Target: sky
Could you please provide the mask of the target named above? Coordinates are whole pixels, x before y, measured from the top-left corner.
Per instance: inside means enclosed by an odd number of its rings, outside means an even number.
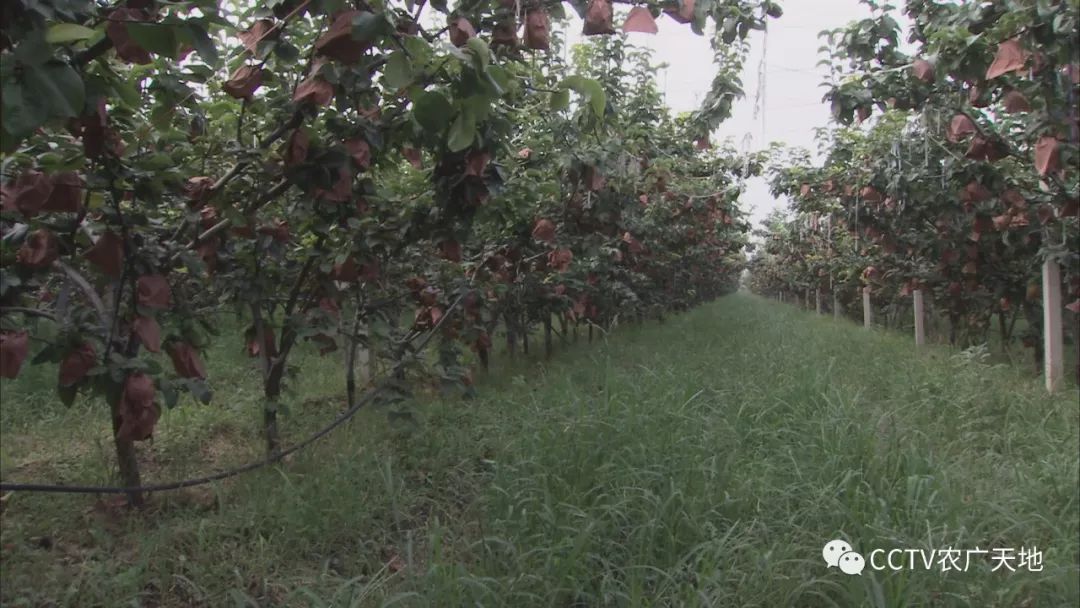
[[[751,50],[743,70],[742,81],[746,96],[735,104],[733,115],[714,133],[714,142],[730,137],[738,149],[760,150],[774,141],[815,151],[814,130],[829,124],[829,107],[821,101],[824,90],[820,86],[827,72],[827,67],[815,65],[821,58],[817,52],[823,41],[817,37],[820,31],[844,26],[850,21],[869,17],[869,9],[857,0],[788,0],[781,3],[785,14],[780,19],[770,19],[767,33],[755,32],[750,36]],[[665,16],[658,18],[659,33],[655,35],[636,33],[628,34],[632,44],[653,49],[655,63],[667,63],[668,67],[659,71],[657,78],[668,105],[675,113],[695,110],[706,94],[716,69],[712,62],[713,54],[707,37],[694,35],[688,25],[682,25]],[[775,208],[785,206],[786,202],[773,199],[763,178],[748,180],[742,204],[756,226]],[[571,17],[567,39],[570,44],[582,41],[580,19],[569,9]],[[615,23],[619,29],[625,8],[617,5]],[[760,89],[761,107],[755,118],[755,104]],[[764,52],[764,81],[758,77]]]

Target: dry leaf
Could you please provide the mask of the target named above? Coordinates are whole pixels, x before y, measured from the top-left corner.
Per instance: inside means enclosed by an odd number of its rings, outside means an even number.
[[[622,29],[623,33],[637,32],[653,34],[658,33],[658,27],[655,19],[647,7],[640,6],[636,6],[631,9],[624,22]]]
[[[550,43],[550,20],[547,12],[539,9],[530,9],[526,15],[524,38],[525,45],[528,49],[545,51],[549,49]]]
[[[449,261],[457,263],[462,261],[462,251],[461,244],[457,241],[453,239],[441,241],[438,246],[441,257]]]
[[[319,106],[327,106],[333,98],[334,90],[332,85],[318,76],[310,76],[299,85],[296,90],[292,100],[299,104],[308,103],[312,103]]]
[[[107,229],[92,247],[87,250],[84,257],[104,274],[117,280],[121,277],[124,263],[124,248],[123,239]]]
[[[1015,90],[1011,90],[1004,95],[1002,99],[1004,110],[1008,113],[1030,112],[1032,108],[1027,98],[1021,93]]]
[[[968,98],[971,105],[977,108],[984,108],[989,105],[989,101],[985,95],[986,91],[985,87],[978,85],[974,85],[969,92]]]
[[[283,155],[286,167],[292,167],[304,162],[307,157],[310,145],[310,141],[308,135],[301,129],[297,129],[292,132],[285,147]]]
[[[613,12],[610,0],[590,0],[584,18],[583,34],[587,36],[598,35],[608,35],[616,33],[613,27]]]
[[[259,227],[257,233],[270,236],[275,241],[281,243],[288,243],[291,238],[289,223],[283,219],[277,218],[272,223]]]
[[[506,46],[512,48],[516,48],[518,43],[517,34],[517,24],[515,18],[511,17],[503,20],[496,24],[492,31],[491,42],[491,47]]]
[[[137,283],[137,297],[138,305],[152,309],[167,309],[172,305],[171,298],[171,289],[167,280],[162,275],[145,275],[138,278]]]
[[[469,39],[476,36],[476,31],[470,22],[463,17],[458,17],[450,20],[448,29],[451,42],[455,47],[461,47],[465,45]]]
[[[961,199],[963,202],[976,203],[984,202],[992,198],[993,194],[981,183],[973,180],[966,185],[961,194]]]
[[[364,55],[371,46],[369,42],[353,39],[352,34],[352,24],[353,18],[365,13],[358,10],[349,10],[339,14],[327,32],[318,39],[315,44],[315,49],[318,53],[349,64],[357,63]]]
[[[1041,204],[1036,213],[1041,225],[1045,225],[1051,222],[1054,218],[1055,214],[1053,206],[1049,204]]]
[[[330,276],[333,280],[348,283],[356,282],[359,278],[359,268],[354,258],[350,255],[344,262],[334,265],[331,271]]]
[[[256,66],[245,65],[238,68],[223,85],[224,92],[233,97],[239,99],[245,99],[250,98],[257,89],[262,85],[263,73],[262,69]]]
[[[953,117],[946,134],[948,141],[954,143],[958,143],[966,138],[966,137],[977,133],[977,128],[973,121],[966,114],[958,114]]]
[[[247,51],[253,54],[255,54],[258,43],[265,39],[274,39],[277,35],[279,30],[275,30],[273,21],[266,19],[260,19],[253,24],[251,28],[238,34],[239,38]],[[273,34],[269,33],[273,30]]]
[[[860,198],[864,201],[870,203],[881,203],[884,199],[883,195],[877,190],[871,186],[866,186],[859,191]]]
[[[139,340],[142,345],[150,352],[155,353],[159,353],[161,349],[161,329],[159,324],[153,317],[140,316],[136,316],[132,324],[132,331]]]
[[[690,23],[693,19],[695,6],[695,0],[676,0],[679,5],[677,9],[668,8],[664,10],[672,19],[679,23],[684,24]]]
[[[465,156],[465,176],[473,176],[482,177],[487,166],[490,161],[490,154],[485,151],[480,151],[472,150]]]
[[[558,272],[563,272],[569,269],[573,259],[573,255],[570,249],[560,248],[552,251],[548,253],[547,261],[549,268]]]
[[[1018,39],[1014,38],[1004,42],[999,45],[995,55],[994,59],[985,76],[986,80],[990,80],[1011,72],[1022,70],[1029,55],[1023,48]]]
[[[356,137],[345,141],[346,147],[355,166],[362,171],[366,169],[370,166],[372,158],[370,146],[364,138],[360,137]]]
[[[422,156],[419,149],[411,147],[403,147],[401,151],[404,158],[416,169],[421,169],[423,165],[422,162]]]
[[[96,352],[92,344],[85,342],[76,348],[68,352],[59,365],[58,380],[59,386],[66,387],[74,385],[80,382],[96,364]]]
[[[919,80],[928,83],[934,82],[935,78],[935,68],[930,62],[924,59],[915,59],[912,65],[912,72],[914,77]]]
[[[532,237],[537,240],[549,243],[554,243],[556,236],[556,227],[554,223],[547,219],[539,219],[534,225],[532,232]]]
[[[18,374],[22,364],[29,352],[29,333],[25,330],[0,332],[0,378],[14,379]]]
[[[187,179],[184,190],[190,202],[194,207],[205,203],[208,199],[215,181],[213,178],[206,176],[198,176]]]
[[[21,172],[16,179],[8,182],[0,189],[0,207],[5,210],[18,210],[27,218],[33,217],[44,208],[53,191],[53,182],[44,174],[34,169]]]
[[[1040,176],[1046,176],[1061,169],[1059,143],[1056,137],[1052,136],[1043,136],[1037,142],[1035,148],[1035,166],[1036,170]]]
[[[166,348],[175,370],[180,377],[206,379],[207,375],[204,365],[196,350],[189,344],[185,342],[172,342]]]
[[[336,180],[330,190],[326,190],[321,188],[316,188],[314,197],[324,200],[337,203],[343,203],[352,199],[352,190],[353,174],[351,166],[347,165],[338,167]]]
[[[16,262],[22,266],[34,270],[48,268],[59,256],[59,248],[57,239],[53,233],[47,229],[41,228],[31,233],[27,238],[16,254]]]
[[[136,372],[126,378],[116,414],[118,419],[116,438],[122,441],[139,441],[147,439],[151,436],[160,414],[160,410],[154,401],[155,391],[153,380],[141,372]]]
[[[152,63],[153,58],[150,53],[131,38],[127,30],[127,22],[141,23],[150,21],[150,16],[146,11],[129,8],[119,8],[109,13],[106,34],[116,50],[118,57],[127,63],[144,65]]]
[[[75,172],[71,171],[55,173],[50,176],[52,187],[51,193],[45,203],[41,208],[41,211],[78,213],[83,207],[85,181]]]
[[[1001,200],[1009,205],[1012,210],[1022,211],[1027,208],[1027,201],[1020,192],[1014,189],[1007,189],[1001,196]]]

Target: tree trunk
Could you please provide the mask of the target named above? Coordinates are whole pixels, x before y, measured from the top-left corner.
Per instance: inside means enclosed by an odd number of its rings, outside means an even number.
[[[391,352],[392,359],[389,363],[391,367],[395,369],[394,378],[400,381],[404,381],[405,377],[405,373],[404,366],[398,364],[404,355],[404,344],[398,349],[394,349],[396,352]],[[400,328],[400,318],[392,311],[388,318],[388,323],[393,333]]]
[[[269,370],[264,383],[264,395],[265,399],[264,410],[264,425],[267,443],[268,454],[277,454],[280,450],[280,440],[277,415],[277,403],[281,394],[281,383],[285,367],[285,356],[280,356],[274,360]]]
[[[1002,352],[1008,352],[1008,328],[1006,322],[1004,311],[999,311],[997,316],[998,318],[998,326],[1001,343]]]
[[[588,326],[588,342],[591,344],[593,341],[593,324],[590,322]]]
[[[347,404],[351,406],[355,402],[356,390],[356,383],[355,362],[357,346],[354,339],[349,342],[345,355]]]
[[[515,360],[517,347],[517,339],[516,324],[514,321],[514,316],[507,312],[503,315],[506,332],[506,343],[508,355],[511,361]]]
[[[480,360],[482,367],[485,372],[490,372],[489,361],[489,353],[488,349],[484,348],[478,348],[478,356]]]
[[[251,303],[251,307],[256,339],[258,344],[264,391],[263,418],[264,435],[267,442],[268,453],[272,454],[277,452],[280,444],[277,420],[277,409],[276,400],[280,393],[280,372],[274,373],[274,368],[283,368],[283,358],[275,359],[268,350],[266,328],[262,316],[261,303],[257,301]]]
[[[356,357],[358,346],[357,334],[359,333],[360,322],[362,315],[363,307],[357,301],[357,308],[352,326],[351,331],[342,322],[342,329],[347,330],[341,333],[349,336],[347,348],[345,354],[347,401],[347,407],[355,403],[356,395]]]
[[[141,477],[134,442],[130,440],[124,440],[117,437],[121,420],[117,410],[119,400],[113,408],[113,420],[114,442],[121,482],[124,487],[137,487],[141,485]],[[145,495],[141,492],[135,491],[126,493],[129,506],[140,508],[145,505]]]
[[[559,315],[559,319],[561,331],[561,343],[565,346],[569,343],[568,329],[568,323],[565,315]]]
[[[553,351],[552,328],[552,323],[550,314],[546,314],[544,321],[544,336],[545,358],[549,360],[551,359]]]

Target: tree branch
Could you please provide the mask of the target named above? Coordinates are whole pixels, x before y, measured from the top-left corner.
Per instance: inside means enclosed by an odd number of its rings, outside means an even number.
[[[105,307],[100,297],[91,285],[80,273],[61,261],[58,260],[53,263],[55,267],[63,272],[85,295],[97,313],[102,326],[105,327],[107,316],[105,311]]]

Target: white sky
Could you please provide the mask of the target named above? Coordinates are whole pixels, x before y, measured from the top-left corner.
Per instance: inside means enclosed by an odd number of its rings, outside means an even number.
[[[848,22],[870,16],[868,8],[857,0],[789,0],[781,3],[785,14],[780,19],[770,19],[767,35],[755,31],[751,36],[751,50],[742,75],[745,97],[736,103],[733,114],[714,135],[714,141],[731,138],[738,149],[743,149],[744,138],[750,135],[750,150],[764,149],[772,140],[816,152],[813,129],[829,125],[829,107],[820,101],[825,90],[819,87],[828,70],[815,64],[822,58],[817,51],[824,42],[818,38],[819,31],[845,26]],[[653,49],[655,62],[670,65],[656,76],[668,104],[675,112],[695,110],[706,93],[717,68],[712,63],[713,54],[707,37],[694,35],[690,28],[662,15],[658,20],[659,34],[632,33],[628,36],[632,44]],[[773,209],[786,203],[772,199],[764,178],[749,180],[742,207],[751,211],[755,226]],[[754,118],[755,99],[761,84],[757,75],[765,49],[765,77],[761,112]],[[572,44],[582,40],[580,20],[574,12],[568,9],[571,18],[567,39]],[[626,8],[616,5],[615,29],[620,29]]]

